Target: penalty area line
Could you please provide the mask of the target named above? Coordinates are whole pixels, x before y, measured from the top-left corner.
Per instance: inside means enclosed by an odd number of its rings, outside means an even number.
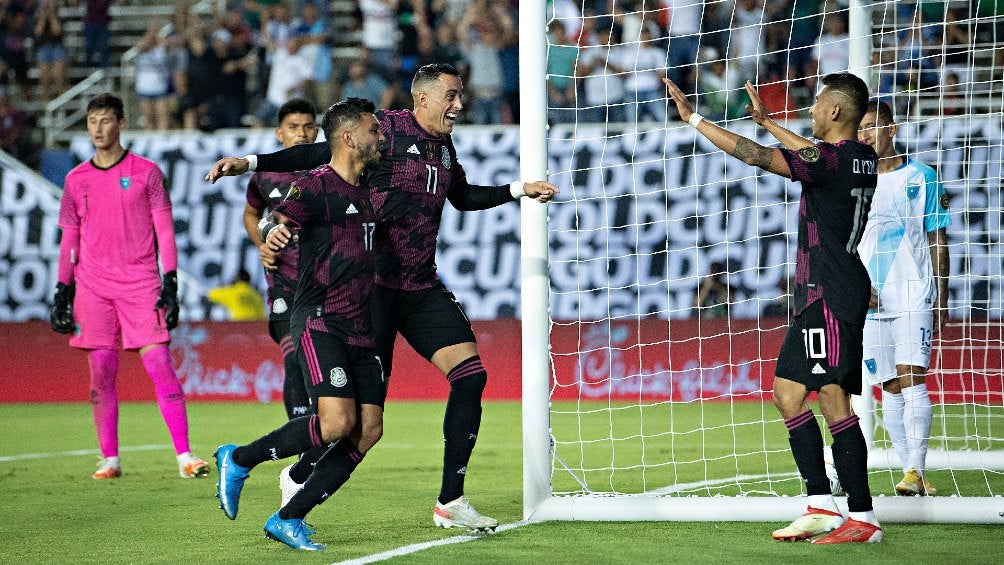
[[[479,540],[492,535],[527,525],[532,522],[524,520],[501,525],[492,533],[470,533],[437,540],[404,546],[383,552],[353,559],[333,563],[332,565],[364,565],[414,553],[431,548]]]
[[[29,453],[6,456],[0,456],[0,462],[10,462],[26,460],[76,456],[101,455],[100,449],[86,449],[84,450],[76,450],[57,452],[45,452]],[[154,451],[168,449],[173,449],[173,446],[164,444],[166,445],[146,445],[121,447],[119,451],[126,452]]]

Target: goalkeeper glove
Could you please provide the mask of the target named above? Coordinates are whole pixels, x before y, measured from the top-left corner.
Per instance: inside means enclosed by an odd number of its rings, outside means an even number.
[[[176,271],[171,271],[164,274],[162,288],[159,299],[156,304],[156,308],[162,308],[166,309],[165,316],[165,322],[168,330],[172,330],[177,327],[179,314],[178,287]]]
[[[75,284],[68,285],[58,282],[56,288],[53,305],[50,310],[50,323],[52,328],[55,332],[67,334],[72,333],[75,327],[73,315],[73,302],[75,290]]]

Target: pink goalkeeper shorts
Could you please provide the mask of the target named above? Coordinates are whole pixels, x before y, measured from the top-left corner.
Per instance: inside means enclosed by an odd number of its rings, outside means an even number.
[[[78,329],[72,334],[69,342],[72,347],[83,349],[117,349],[121,338],[122,349],[136,350],[146,346],[170,342],[170,337],[164,319],[165,310],[154,307],[159,297],[159,284],[154,284],[146,288],[138,288],[131,292],[112,297],[102,295],[99,291],[77,281],[74,301],[74,316]]]

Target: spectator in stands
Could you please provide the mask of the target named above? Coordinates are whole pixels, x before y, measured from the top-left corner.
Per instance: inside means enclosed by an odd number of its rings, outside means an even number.
[[[368,49],[372,55],[371,61],[375,65],[383,68],[387,71],[395,74],[398,66],[398,30],[395,9],[398,0],[360,0],[359,7],[362,17],[362,45]]]
[[[708,47],[703,49],[699,59],[697,86],[699,104],[698,108],[707,119],[720,121],[736,115],[734,90],[743,83],[738,65],[731,61],[726,60],[716,49]]]
[[[294,37],[284,42],[281,46],[269,38],[265,38],[272,55],[272,65],[265,98],[261,103],[255,114],[255,127],[275,127],[277,123],[276,118],[278,110],[284,103],[293,98],[303,98],[313,75],[313,69],[309,61],[299,53],[302,43],[302,38]]]
[[[211,129],[209,114],[210,102],[217,93],[219,78],[222,74],[222,61],[210,46],[210,41],[204,24],[201,20],[195,19],[189,29],[186,44],[186,64],[184,68],[182,80],[178,80],[180,97],[179,108],[183,115],[183,124],[186,129]]]
[[[728,304],[732,301],[733,288],[725,282],[726,270],[725,265],[720,262],[712,262],[709,275],[703,279],[699,288],[694,297],[693,306],[702,318],[715,318],[728,316]]]
[[[618,28],[613,27],[613,21],[607,20],[596,27],[595,44],[582,46],[575,73],[577,77],[583,77],[584,104],[580,105],[579,120],[585,122],[601,123],[610,122],[623,122],[625,118],[624,97],[624,81],[621,75],[622,69],[616,66],[617,57],[615,45],[619,42]]]
[[[693,67],[698,60],[701,26],[701,20],[704,9],[704,3],[698,0],[663,0],[662,4],[670,9],[660,11],[660,15],[667,19],[659,24],[668,29],[669,37],[667,69],[667,77],[679,86],[686,92],[692,92],[695,81],[693,77]]]
[[[502,71],[500,54],[509,37],[513,33],[514,25],[507,12],[500,5],[491,3],[486,0],[476,0],[471,6],[459,23],[458,30],[459,42],[468,64],[469,72],[468,78],[464,86],[471,99],[471,115],[473,123],[479,124],[501,123],[502,97]]]
[[[28,81],[28,72],[29,64],[27,54],[29,38],[32,34],[32,29],[28,21],[28,15],[26,7],[15,3],[11,3],[5,7],[3,20],[0,24],[0,83],[8,84],[9,79],[7,74],[11,73],[20,90],[22,100],[29,100],[33,98],[31,88]]]
[[[208,117],[210,129],[241,127],[247,101],[247,83],[248,73],[256,63],[254,55],[244,52],[242,48],[234,45],[232,36],[228,30],[222,27],[216,29],[211,36],[212,51],[221,66],[221,74],[218,78],[215,96],[211,99]]]
[[[783,52],[784,61],[778,61],[778,67],[789,67],[781,70],[782,76],[789,76],[801,83],[803,77],[811,76],[812,53],[814,44],[820,32],[820,14],[822,10],[823,0],[772,0],[770,4],[778,9],[770,11],[772,20],[780,30],[772,36],[778,41],[767,49]],[[806,98],[810,100],[814,93],[806,92]]]
[[[406,0],[398,0],[396,10],[396,18],[398,30],[398,62],[397,73],[403,89],[410,91],[412,77],[418,68],[419,52],[418,47],[421,41],[431,39],[434,35],[428,24],[428,15],[424,1]]]
[[[547,65],[548,118],[551,123],[573,123],[575,118],[574,114],[576,110],[576,81],[574,80],[575,68],[579,50],[571,41],[561,20],[552,20],[550,24],[550,29]]]
[[[350,62],[346,79],[343,83],[337,99],[342,100],[352,97],[365,99],[370,101],[380,108],[387,108],[393,97],[389,84],[377,73],[370,71],[367,59],[363,58],[357,58]]]
[[[59,5],[58,0],[42,0],[36,15],[36,21],[34,30],[35,44],[35,57],[39,72],[39,81],[43,96],[47,100],[51,100],[66,90],[65,74],[67,53],[63,40],[63,26],[58,14]]]
[[[966,103],[965,94],[960,85],[960,78],[958,74],[953,71],[947,74],[942,85],[943,90],[941,100],[941,114],[947,116],[961,115],[965,113],[966,107]]]
[[[765,22],[763,0],[737,0],[731,26],[732,30],[730,44],[729,57],[738,61],[741,75],[747,80],[755,80],[758,74],[761,53],[763,53],[762,28]]]
[[[520,109],[519,98],[519,48],[518,25],[512,30],[499,53],[499,59],[502,70],[503,123],[512,124],[519,124],[519,115]],[[518,10],[510,3],[509,13],[511,21],[518,21]]]
[[[815,90],[816,78],[845,71],[849,68],[850,44],[846,12],[830,12],[823,15],[824,32],[817,41],[813,50],[814,69],[807,75],[807,82],[810,90]]]
[[[110,34],[109,30],[111,20],[110,7],[117,0],[85,0],[84,24],[83,28],[85,48],[84,66],[92,67],[105,68],[109,67],[109,42]]]
[[[248,23],[242,10],[236,7],[231,7],[226,12],[223,18],[222,28],[226,29],[231,35],[231,47],[243,55],[250,53],[254,45],[255,37],[254,33]]]
[[[138,44],[138,54],[135,61],[136,71],[135,88],[140,100],[141,113],[144,130],[165,130],[171,128],[171,113],[174,102],[174,88],[172,82],[175,65],[173,55],[168,47],[167,36],[162,22],[152,22]]]
[[[32,156],[33,150],[30,135],[30,129],[27,115],[11,103],[8,86],[0,85],[0,149],[10,154],[21,161],[29,161]]]
[[[318,6],[310,0],[301,5],[301,18],[295,32],[297,36],[301,37],[303,42],[301,53],[310,63],[313,70],[310,86],[312,98],[316,100],[327,101],[333,99],[333,85],[331,80],[332,68],[332,59],[329,45],[331,32],[324,18],[320,16]]]
[[[442,21],[435,29],[435,36],[430,39],[423,39],[420,45],[420,57],[419,66],[436,63],[444,63],[451,64],[466,76],[467,70],[467,63],[458,45],[456,34],[456,24],[451,21]]]
[[[943,82],[951,74],[955,73],[957,82],[963,81],[968,82],[971,78],[969,74],[973,48],[973,36],[970,24],[960,9],[954,8],[947,11],[943,34],[944,54],[942,62],[942,72]]]
[[[628,123],[635,123],[647,116],[657,122],[663,122],[667,116],[666,99],[661,86],[661,79],[665,74],[666,50],[656,46],[655,35],[659,28],[654,22],[647,22],[641,30],[638,43],[626,44],[618,49],[620,66],[627,74],[624,83],[627,118]]]

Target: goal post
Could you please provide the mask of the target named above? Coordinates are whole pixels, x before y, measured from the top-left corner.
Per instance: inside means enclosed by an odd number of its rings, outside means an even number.
[[[549,179],[563,192],[546,206],[525,198],[521,204],[521,276],[524,518],[530,520],[725,520],[785,522],[805,510],[804,486],[789,452],[784,426],[770,399],[774,365],[788,319],[761,315],[793,270],[799,186],[729,158],[672,117],[617,111],[646,102],[642,95],[607,87],[599,93],[621,97],[600,105],[580,88],[574,100],[549,105],[547,86],[556,79],[587,80],[577,74],[587,54],[579,48],[573,71],[548,65],[560,45],[546,35],[560,2],[520,1],[520,169],[523,180]],[[965,96],[982,104],[970,115],[955,117],[903,114],[898,139],[910,155],[939,169],[953,201],[953,227],[949,229],[952,264],[951,325],[932,355],[932,402],[937,405],[927,466],[944,497],[895,497],[891,489],[902,473],[881,428],[881,409],[868,394],[854,402],[870,447],[869,466],[876,516],[883,522],[1004,523],[1004,397],[1001,320],[1004,314],[1001,225],[1002,94],[993,73],[974,68]],[[900,74],[899,60],[872,62],[873,48],[883,49],[890,40],[899,50],[910,27],[888,15],[902,9],[902,2],[855,0],[841,10],[849,25],[847,67],[874,88],[884,72]],[[690,303],[711,268],[734,290],[713,316]],[[666,2],[647,0],[629,3],[638,13],[617,13],[618,27],[659,18]],[[757,75],[754,84],[781,84],[781,94],[803,101],[790,115],[807,116],[806,93],[792,80]],[[765,145],[777,143],[739,115],[715,120]],[[932,91],[908,91],[910,109],[931,108]],[[637,71],[610,58],[610,75],[622,79]],[[588,32],[590,18],[615,21],[611,13],[565,21]],[[637,36],[620,39],[616,47],[639,51],[644,41]],[[972,16],[971,26],[1000,25],[1002,17]],[[674,37],[656,38],[668,65]],[[808,120],[788,117],[788,126],[808,135]],[[741,95],[740,81],[727,88],[729,98]],[[698,74],[714,61],[700,60],[693,68]],[[675,0],[674,8],[708,3]]]

